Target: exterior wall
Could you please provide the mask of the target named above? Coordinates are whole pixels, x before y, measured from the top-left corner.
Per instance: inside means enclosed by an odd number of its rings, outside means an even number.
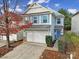
[[[26,20],[33,22],[32,17],[34,16],[38,16],[39,18],[39,19],[38,23],[34,23],[31,25],[51,25],[51,17],[49,13],[35,13],[37,14],[32,14],[25,17],[25,21]],[[48,15],[48,23],[42,23],[42,15]]]
[[[52,17],[51,23],[52,21],[52,25],[50,29],[53,39],[54,41],[55,37],[55,32],[56,30],[60,31],[60,35],[63,35],[64,33],[64,18],[61,18],[60,16],[60,22],[62,23],[58,24],[57,23],[57,16],[56,18],[53,14],[52,16],[51,19]],[[55,28],[56,25],[57,28]]]
[[[64,35],[64,28],[62,28],[61,31],[61,35]]]
[[[72,19],[71,24],[72,22],[71,27],[71,31],[76,33],[79,34],[79,14],[78,14],[72,17]]]
[[[61,26],[63,26],[63,28],[61,30],[61,35],[64,35],[64,18],[61,18]]]
[[[61,18],[61,25],[64,26],[64,18]]]
[[[29,31],[31,30],[32,31],[36,30],[37,32],[37,30],[39,31],[41,31],[39,30],[44,31],[48,30],[47,31],[49,30],[50,32],[50,27],[52,26],[49,25],[32,25],[31,27],[26,30]]]
[[[51,33],[54,41],[54,30],[55,22],[55,18],[51,13],[51,24],[52,24],[50,28],[50,31]]]
[[[55,26],[58,26],[61,31],[60,30],[62,36],[64,33],[64,18],[60,17],[59,18],[61,23],[59,24],[57,24],[57,20],[58,18],[55,19]]]
[[[58,17],[57,19],[56,17],[55,24],[55,25],[64,26],[64,18],[59,18],[60,19],[61,23],[62,24],[57,24],[57,21]]]

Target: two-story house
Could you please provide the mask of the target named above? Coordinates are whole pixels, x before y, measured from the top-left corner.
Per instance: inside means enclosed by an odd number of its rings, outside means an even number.
[[[56,11],[49,8],[47,8],[37,3],[32,3],[34,4],[29,5],[24,15],[26,22],[27,20],[32,22],[33,24],[31,28],[27,29],[26,33],[25,37],[26,36],[27,41],[32,42],[42,43],[46,43],[45,40],[46,35],[50,35],[54,38],[52,39],[57,39],[62,35],[63,35],[64,21],[64,16]]]

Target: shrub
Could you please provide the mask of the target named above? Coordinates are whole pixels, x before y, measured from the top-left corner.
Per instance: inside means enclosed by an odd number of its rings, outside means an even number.
[[[46,37],[46,43],[48,47],[52,47],[52,36],[48,35]]]
[[[74,33],[70,32],[66,32],[63,37],[64,37],[64,38],[58,41],[58,47],[59,51],[63,52],[67,53],[65,52],[70,52],[75,51],[75,47],[79,46],[79,36],[78,36]]]
[[[58,49],[60,52],[64,52],[64,42],[60,40],[58,40]]]
[[[66,32],[64,36],[65,37],[65,41],[69,41],[73,43],[75,46],[79,45],[79,36],[74,33],[70,32]]]

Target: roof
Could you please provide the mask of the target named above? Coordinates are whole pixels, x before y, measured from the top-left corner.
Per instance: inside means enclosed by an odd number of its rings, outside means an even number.
[[[79,12],[78,12],[73,15],[74,16],[76,15],[79,14]]]
[[[45,9],[45,13],[47,11],[50,13],[52,13],[56,16],[60,16],[64,17],[65,16],[60,13],[48,7],[43,6],[40,4],[36,3],[32,3],[31,6],[30,4],[25,13],[27,14],[27,13],[31,8],[32,6],[36,4],[37,5]],[[36,11],[36,10],[35,9],[35,11]],[[43,11],[44,13],[44,10]]]
[[[64,15],[60,13],[59,12],[52,9],[48,7],[47,10],[48,8],[51,12],[52,13],[56,14],[54,15],[56,16],[60,16],[64,17]]]

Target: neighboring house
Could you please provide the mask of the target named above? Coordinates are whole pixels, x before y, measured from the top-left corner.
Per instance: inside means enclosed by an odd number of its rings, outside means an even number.
[[[79,12],[78,12],[72,17],[71,26],[71,31],[77,34],[79,34]]]
[[[20,31],[19,33],[15,34],[10,34],[9,39],[10,37],[10,41],[17,41],[23,39],[23,32]],[[2,36],[1,34],[0,39],[1,40],[7,40],[6,37],[7,36]]]
[[[26,22],[27,20],[33,22],[33,24],[31,28],[27,29],[26,33],[25,34],[27,41],[32,42],[42,43],[46,43],[45,40],[46,35],[50,35],[54,38],[52,39],[59,39],[62,34],[63,36],[64,26],[64,16],[56,11],[52,9],[48,8],[45,7],[39,4],[35,3],[34,3],[30,5],[29,5],[24,15]]]

